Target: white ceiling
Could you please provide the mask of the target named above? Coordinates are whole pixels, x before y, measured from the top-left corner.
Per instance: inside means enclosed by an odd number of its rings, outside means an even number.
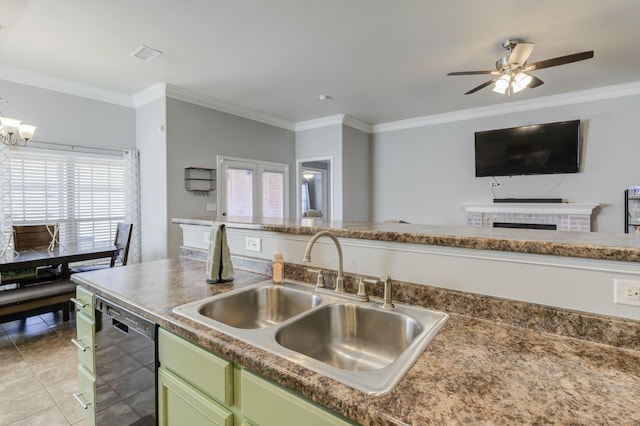
[[[294,123],[337,114],[347,114],[365,123],[376,124],[581,90],[640,81],[640,1],[634,0],[527,0],[458,1],[426,0],[226,0],[0,0],[0,76],[8,69],[35,73],[130,97],[160,81]],[[484,89],[470,96],[463,93],[488,79],[486,75],[446,77],[448,71],[492,69],[495,61],[506,53],[500,43],[511,36],[537,43],[529,62],[590,50],[596,51],[594,59],[533,72],[546,84],[508,97]],[[165,52],[149,64],[128,55],[143,44]],[[320,94],[330,95],[330,100],[318,100]]]

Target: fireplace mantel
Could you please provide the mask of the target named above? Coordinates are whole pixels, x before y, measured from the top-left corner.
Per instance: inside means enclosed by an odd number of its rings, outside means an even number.
[[[591,217],[594,209],[598,207],[599,203],[492,203],[488,204],[464,203],[463,205],[467,216],[467,226],[493,227],[493,222],[528,224],[555,224],[558,230],[573,231],[591,231]]]

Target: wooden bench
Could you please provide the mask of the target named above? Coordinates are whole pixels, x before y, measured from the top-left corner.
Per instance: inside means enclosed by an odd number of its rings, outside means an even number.
[[[63,314],[63,321],[68,321],[70,317],[71,304],[70,301],[72,297],[75,297],[76,283],[69,280],[61,280],[13,289],[0,291],[0,323],[21,319],[35,315],[62,310]]]

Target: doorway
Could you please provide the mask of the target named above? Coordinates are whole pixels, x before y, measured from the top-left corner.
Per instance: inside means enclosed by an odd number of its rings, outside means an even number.
[[[303,159],[297,160],[297,214],[297,218],[310,218],[317,217],[331,220],[333,215],[332,210],[332,158],[313,158],[311,159]]]

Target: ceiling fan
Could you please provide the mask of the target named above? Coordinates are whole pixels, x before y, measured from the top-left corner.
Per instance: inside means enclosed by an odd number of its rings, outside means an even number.
[[[516,39],[508,39],[501,43],[503,47],[509,51],[507,55],[497,60],[495,64],[495,70],[450,72],[446,76],[464,75],[491,74],[495,77],[468,91],[465,95],[472,94],[494,83],[493,92],[509,95],[519,92],[527,87],[534,88],[543,84],[542,80],[528,73],[539,69],[552,67],[589,59],[594,56],[594,50],[549,59],[527,64],[528,59],[534,47],[534,43]]]

